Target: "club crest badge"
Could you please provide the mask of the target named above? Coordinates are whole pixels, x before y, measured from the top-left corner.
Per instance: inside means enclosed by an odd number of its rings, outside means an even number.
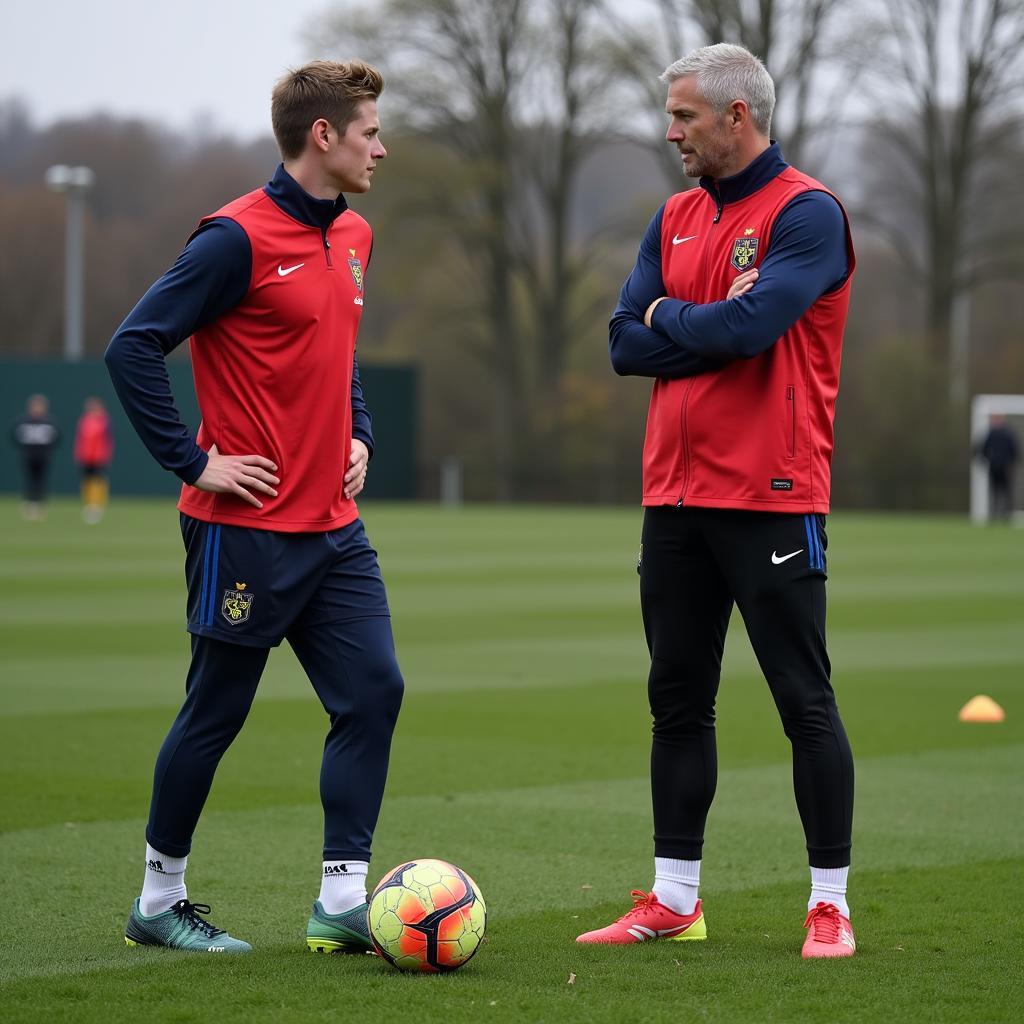
[[[758,249],[759,239],[755,237],[743,237],[735,240],[732,254],[731,265],[740,271],[745,271],[751,268],[756,259]]]
[[[221,613],[224,619],[232,626],[238,625],[248,620],[254,596],[252,593],[245,593],[247,584],[236,582],[236,590],[229,589],[224,591],[221,607]]]
[[[350,257],[347,261],[355,284],[358,291],[362,294],[363,288],[363,270],[361,262],[357,257],[354,249],[349,249]]]

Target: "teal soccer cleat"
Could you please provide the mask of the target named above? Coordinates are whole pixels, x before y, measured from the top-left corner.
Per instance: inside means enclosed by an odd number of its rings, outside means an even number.
[[[131,947],[146,945],[208,953],[246,953],[251,951],[251,945],[230,935],[222,929],[217,928],[200,916],[208,914],[211,908],[207,905],[194,904],[182,899],[166,912],[147,917],[140,912],[138,898],[134,903],[125,928],[125,943]]]
[[[311,952],[351,952],[356,953],[373,951],[373,945],[369,935],[367,915],[368,904],[362,904],[341,914],[332,915],[325,912],[321,903],[318,899],[313,905],[313,910],[307,926],[307,945]]]

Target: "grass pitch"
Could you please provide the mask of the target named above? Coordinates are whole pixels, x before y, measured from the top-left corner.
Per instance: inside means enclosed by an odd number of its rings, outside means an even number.
[[[634,572],[640,510],[366,507],[363,515],[387,577],[406,692],[370,879],[409,856],[442,856],[474,874],[489,903],[489,934],[478,956],[454,976],[401,976],[373,957],[315,957],[304,950],[304,927],[319,881],[321,826],[316,784],[325,718],[287,647],[273,654],[250,720],[223,763],[196,838],[188,878],[191,898],[214,904],[212,920],[254,943],[254,955],[230,960],[123,946],[123,923],[140,883],[152,761],[179,703],[187,661],[181,545],[171,502],[116,502],[103,525],[84,527],[71,504],[56,504],[45,524],[24,524],[9,499],[0,508],[0,1016],[5,1021],[331,1022],[470,1021],[975,1022],[1019,1020],[1022,973],[1019,914],[1024,888],[1024,535],[946,519],[833,516],[829,525],[830,641],[838,697],[858,763],[851,902],[859,949],[852,961],[805,963],[799,957],[808,878],[790,780],[788,746],[738,620],[732,626],[719,707],[720,786],[709,824],[702,892],[710,936],[706,943],[653,943],[622,949],[576,947],[573,936],[627,909],[629,888],[651,885],[646,672]],[[960,725],[956,710],[979,691],[993,696],[1008,712],[1003,725]]]

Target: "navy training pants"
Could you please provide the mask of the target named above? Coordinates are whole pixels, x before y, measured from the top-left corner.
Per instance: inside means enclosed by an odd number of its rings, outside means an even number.
[[[325,824],[324,859],[368,860],[386,779],[392,734],[405,688],[397,664],[386,597],[376,557],[359,520],[338,530],[314,534],[287,534],[207,524],[182,515],[192,653],[184,703],[163,744],[157,759],[147,835],[149,845],[171,856],[186,856],[219,761],[245,722],[272,645],[288,640],[330,719],[319,781]]]

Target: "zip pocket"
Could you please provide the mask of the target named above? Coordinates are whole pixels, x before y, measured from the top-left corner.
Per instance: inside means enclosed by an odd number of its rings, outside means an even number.
[[[787,385],[786,392],[787,426],[788,458],[795,458],[796,437],[795,387]]]

